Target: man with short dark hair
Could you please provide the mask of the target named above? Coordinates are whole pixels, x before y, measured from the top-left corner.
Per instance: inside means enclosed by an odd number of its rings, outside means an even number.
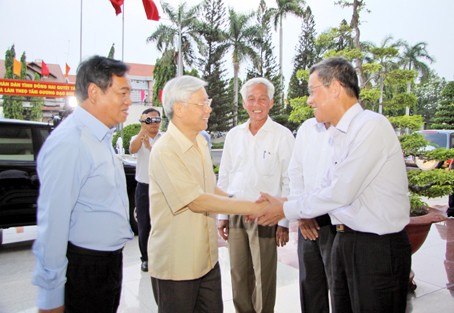
[[[344,58],[332,57],[311,67],[308,87],[309,93],[308,104],[313,108],[317,122],[330,123],[330,137],[333,153],[320,187],[289,198],[287,203],[264,193],[264,198],[272,203],[258,217],[259,223],[265,225],[274,224],[284,216],[290,219],[311,218],[328,213],[337,230],[332,249],[333,289],[333,308],[335,312],[350,313],[375,313],[405,312],[411,260],[410,244],[404,227],[409,223],[409,202],[406,170],[399,141],[389,121],[382,115],[363,109],[358,102],[359,94],[358,78],[353,66]]]
[[[129,207],[123,163],[115,154],[112,145],[112,136],[116,125],[126,120],[131,102],[131,86],[127,76],[128,66],[123,62],[95,55],[79,65],[76,80],[76,96],[80,106],[56,128],[46,140],[38,156],[37,167],[40,184],[38,203],[38,235],[33,247],[36,258],[36,265],[33,277],[33,283],[38,286],[37,306],[40,312],[112,313],[117,311],[119,305],[122,285],[122,250],[126,242],[134,237],[129,224]]]
[[[141,271],[148,272],[148,254],[147,249],[148,239],[151,228],[149,201],[149,185],[148,168],[150,151],[155,143],[162,135],[160,131],[161,119],[160,112],[153,108],[149,108],[143,111],[139,120],[141,124],[141,128],[138,134],[132,137],[130,142],[129,151],[132,154],[136,154],[136,159],[135,178],[137,182],[135,193],[135,199],[138,230],[138,242],[141,255]]]

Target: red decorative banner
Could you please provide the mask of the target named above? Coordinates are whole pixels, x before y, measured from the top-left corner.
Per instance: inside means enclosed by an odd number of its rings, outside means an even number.
[[[0,79],[0,94],[7,95],[23,96],[48,97],[61,98],[75,95],[75,85],[73,84],[45,82],[26,80]]]

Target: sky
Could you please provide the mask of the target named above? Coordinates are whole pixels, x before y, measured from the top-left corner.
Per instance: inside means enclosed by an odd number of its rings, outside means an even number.
[[[95,54],[107,55],[113,43],[115,43],[115,58],[134,63],[154,64],[160,53],[152,44],[146,44],[146,38],[162,23],[169,23],[162,11],[159,0],[154,0],[162,17],[159,22],[147,20],[141,0],[125,0],[124,13],[117,16],[109,0],[0,0],[0,59],[4,59],[5,52],[14,44],[17,59],[25,50],[28,62],[41,59],[48,63],[59,64],[64,72],[66,62],[71,68],[70,74],[75,74],[79,61]],[[454,81],[454,37],[452,33],[454,26],[454,0],[365,0],[370,13],[362,13],[361,39],[379,45],[387,35],[391,35],[396,39],[402,39],[413,45],[419,42],[426,42],[428,52],[436,61],[429,65],[442,77]],[[350,22],[352,12],[350,8],[344,9],[334,5],[334,0],[305,0],[311,7],[315,21],[317,34],[338,25],[343,18]],[[293,69],[293,60],[301,29],[301,21],[290,15],[284,22],[283,71],[287,85]],[[249,12],[258,7],[260,0],[224,0],[226,7],[231,7],[240,12]],[[278,60],[278,34],[273,30],[276,60]],[[229,55],[225,62],[226,69],[233,77]],[[182,0],[167,0],[175,9]],[[240,74],[244,75],[248,64],[243,62]],[[276,0],[267,0],[268,7],[275,7]],[[200,1],[186,1],[190,6]]]

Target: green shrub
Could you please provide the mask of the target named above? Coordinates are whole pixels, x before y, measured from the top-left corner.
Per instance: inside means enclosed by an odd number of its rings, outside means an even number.
[[[223,149],[224,143],[225,142],[219,142],[215,143],[212,143],[212,147],[210,148],[215,149]]]
[[[133,136],[138,134],[140,130],[141,126],[140,123],[134,123],[136,124],[131,124],[124,127],[123,130],[123,146],[125,153],[125,154],[129,154],[129,144],[132,137]],[[116,132],[113,137],[112,142],[114,149],[116,148],[116,143],[119,136],[120,138],[121,132]]]

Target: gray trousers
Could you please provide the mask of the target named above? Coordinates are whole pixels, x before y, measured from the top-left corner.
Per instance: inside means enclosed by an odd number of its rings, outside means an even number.
[[[320,227],[319,236],[316,240],[305,240],[298,228],[298,251],[299,269],[300,291],[300,297],[301,311],[304,313],[329,313],[329,291],[332,287],[331,252],[332,246],[336,233],[335,227],[330,224]]]
[[[239,313],[273,313],[274,309],[276,293],[277,248],[275,239],[276,227],[261,226],[254,222],[244,223],[242,216],[234,215],[229,217],[229,232],[228,243],[230,259],[233,300],[236,312]]]
[[[155,300],[158,306],[158,313],[223,313],[223,307],[221,277],[219,263],[216,263],[213,269],[201,278],[190,280],[177,281],[169,280],[162,280],[151,277],[152,288]]]

